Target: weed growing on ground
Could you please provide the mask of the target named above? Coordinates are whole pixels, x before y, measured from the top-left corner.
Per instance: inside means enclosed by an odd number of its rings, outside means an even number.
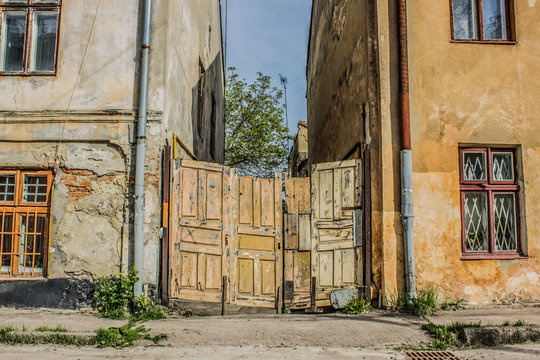
[[[519,320],[517,321],[512,325],[515,327],[521,327],[529,325],[524,321],[523,320]]]
[[[448,299],[446,299],[441,303],[440,308],[443,310],[452,310],[456,311],[457,310],[464,309],[464,307],[462,304],[464,303],[464,299],[459,299],[455,301],[452,301]]]
[[[444,350],[451,346],[455,346],[459,347],[467,345],[467,342],[465,332],[465,328],[474,327],[481,327],[481,323],[467,323],[455,322],[450,325],[437,325],[430,322],[430,323],[422,325],[422,329],[427,331],[435,337],[435,341],[431,344],[430,348],[440,350]]]
[[[133,328],[134,324],[135,323],[131,322],[120,327],[110,327],[106,329],[101,328],[96,331],[96,340],[99,348],[106,347],[115,347],[119,348],[133,345],[134,341],[141,339],[147,334],[148,330],[142,325],[135,328]]]
[[[409,299],[405,293],[399,291],[390,301],[390,308],[419,317],[432,314],[436,310],[437,306],[438,295],[434,288],[429,288],[417,291],[417,298]]]
[[[51,334],[44,337],[40,336],[38,337],[30,333],[17,333],[13,327],[0,327],[0,343],[9,344],[44,344],[67,345],[74,345],[79,346],[88,345],[92,345],[96,343],[95,337],[83,337],[58,333]]]
[[[131,319],[135,321],[141,321],[156,320],[165,319],[167,316],[165,312],[162,307],[154,303],[149,299],[145,296],[142,296],[137,299]]]
[[[65,327],[61,325],[58,325],[54,328],[46,326],[41,326],[35,329],[34,331],[39,332],[55,332],[59,333],[62,332],[66,332],[68,331]],[[23,331],[25,331],[24,328]]]
[[[347,314],[360,314],[364,313],[368,310],[369,306],[365,301],[364,299],[360,299],[356,297],[352,297],[343,308],[342,311],[343,312]]]
[[[197,315],[190,309],[187,309],[183,312],[182,316],[187,317],[192,317]]]

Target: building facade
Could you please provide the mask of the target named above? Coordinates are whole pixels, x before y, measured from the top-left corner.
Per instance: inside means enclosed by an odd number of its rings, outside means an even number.
[[[51,0],[47,1],[0,1],[0,92],[4,95],[0,108],[0,219],[2,227],[1,248],[0,302],[42,306],[77,306],[87,301],[90,277],[124,272],[133,262],[133,211],[135,151],[140,56],[144,2],[136,0],[106,1]],[[174,158],[195,157],[200,160],[222,163],[224,143],[224,79],[220,3],[212,0],[196,1],[168,0],[153,3],[148,100],[147,149],[146,153],[143,268],[138,271],[148,289],[156,288],[159,283],[162,218],[167,211],[162,205],[165,165],[168,161],[166,148],[180,142]]]
[[[402,72],[408,70],[410,108],[414,226],[413,230],[417,289],[434,286],[444,298],[465,300],[470,303],[534,302],[540,300],[540,223],[534,215],[540,210],[540,183],[537,175],[540,171],[540,125],[536,118],[539,109],[540,78],[534,73],[540,53],[539,30],[535,23],[540,15],[540,5],[533,1],[430,1],[426,0],[386,1],[314,0],[313,5],[307,71],[308,88],[309,164],[360,157],[367,165],[364,180],[371,208],[364,207],[372,248],[369,256],[373,295],[386,300],[405,288],[405,272],[401,201],[400,151],[402,147],[400,113],[400,83]],[[407,12],[408,69],[400,67],[398,13],[404,2]]]

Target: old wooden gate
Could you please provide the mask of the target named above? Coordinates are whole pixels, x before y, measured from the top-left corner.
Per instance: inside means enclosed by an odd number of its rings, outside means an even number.
[[[311,181],[312,187],[312,208],[311,229],[312,237],[311,248],[312,276],[316,278],[317,306],[329,306],[330,291],[350,287],[356,287],[363,283],[362,274],[361,227],[361,211],[362,187],[361,168],[359,159],[338,162],[313,165]]]
[[[237,175],[236,171],[225,166],[195,161],[183,160],[173,165],[170,218],[169,261],[169,299],[211,302],[222,302],[222,278],[226,277],[228,290],[225,298],[227,303],[247,306],[276,307],[278,290],[282,282],[282,236],[281,175],[277,174],[274,179],[263,179]]]
[[[330,306],[330,292],[346,288],[357,288],[363,284],[361,227],[362,221],[361,209],[362,189],[360,160],[349,160],[338,162],[317,164],[313,166],[311,178],[290,178],[285,181],[286,198],[285,231],[285,281],[284,285],[285,306],[292,309],[304,308],[315,305],[321,307]]]

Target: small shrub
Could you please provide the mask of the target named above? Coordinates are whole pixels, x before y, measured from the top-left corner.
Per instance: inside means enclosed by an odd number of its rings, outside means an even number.
[[[43,326],[39,327],[34,330],[34,331],[39,332],[55,332],[59,333],[62,332],[66,332],[68,331],[65,327],[61,325],[57,325],[56,327],[52,328],[53,327]]]
[[[103,276],[94,280],[94,282],[97,286],[97,289],[94,295],[99,301],[98,309],[102,317],[117,319],[123,319],[127,317],[128,313],[128,308],[132,308],[134,297],[133,290],[134,284],[138,281],[137,270],[133,268],[125,275],[121,273],[115,276]]]
[[[192,317],[197,315],[190,309],[187,309],[183,312],[182,316],[187,317]]]
[[[527,323],[526,322],[522,320],[520,320],[516,321],[513,325],[515,327],[520,327],[527,326]]]
[[[416,298],[409,299],[405,293],[400,292],[390,300],[390,307],[402,312],[420,317],[432,314],[437,307],[438,293],[431,287],[424,290],[418,290]]]
[[[344,313],[351,314],[360,314],[364,313],[368,310],[369,306],[365,301],[364,299],[360,299],[356,297],[352,297],[343,308],[342,310]]]

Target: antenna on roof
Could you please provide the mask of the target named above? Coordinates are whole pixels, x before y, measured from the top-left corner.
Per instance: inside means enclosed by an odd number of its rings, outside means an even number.
[[[286,121],[287,129],[288,127],[290,132],[290,129],[288,119],[288,113],[287,94],[287,84],[288,82],[287,77],[285,77],[280,74],[278,74],[280,78],[280,81],[284,88],[285,105]],[[288,146],[290,150],[290,142],[288,142]]]

